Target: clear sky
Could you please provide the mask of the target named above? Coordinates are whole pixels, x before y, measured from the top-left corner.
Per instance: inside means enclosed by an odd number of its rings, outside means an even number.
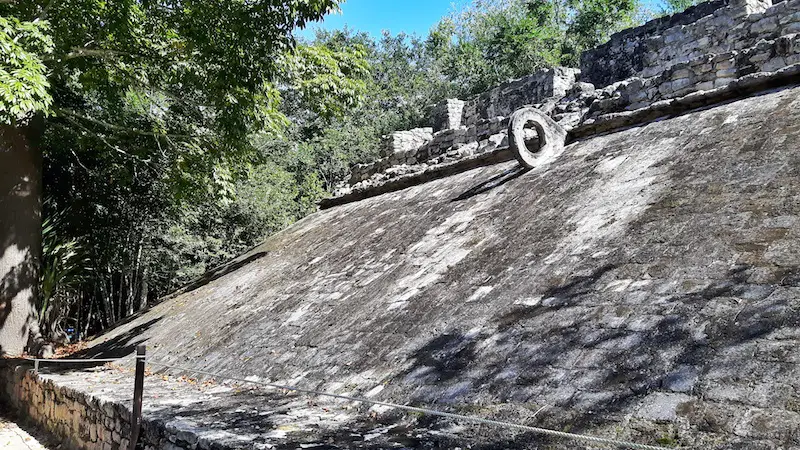
[[[368,32],[375,38],[380,37],[382,30],[389,30],[393,35],[402,32],[409,34],[415,34],[425,37],[432,26],[459,5],[466,4],[466,0],[347,0],[340,5],[341,13],[329,15],[320,23],[309,23],[305,30],[300,30],[295,34],[300,37],[313,38],[316,28],[331,29],[342,29],[345,25],[355,30]]]

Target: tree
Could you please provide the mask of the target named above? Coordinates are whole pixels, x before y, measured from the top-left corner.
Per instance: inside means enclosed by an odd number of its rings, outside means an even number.
[[[613,32],[635,24],[640,7],[638,0],[475,0],[468,7],[440,21],[428,37],[428,51],[432,53],[443,73],[461,89],[461,96],[474,95],[502,82],[532,73],[538,69],[560,65],[574,67],[579,63],[580,52],[604,42]]]
[[[661,15],[667,15],[679,13],[694,5],[698,4],[700,2],[697,0],[664,0],[661,6],[659,11]]]
[[[177,199],[225,200],[235,188],[233,174],[253,156],[250,135],[255,132],[278,132],[288,121],[278,108],[285,85],[325,95],[318,105],[320,111],[335,111],[358,96],[359,84],[344,79],[364,68],[329,51],[295,46],[291,31],[337,7],[338,0],[236,0],[221,2],[210,0],[122,0],[111,2],[99,0],[21,0],[0,5],[0,192],[0,353],[20,353],[35,325],[38,270],[41,251],[41,190],[42,154],[53,160],[72,159],[69,167],[105,173],[109,178],[91,181],[105,184],[110,195],[125,195],[153,180],[168,181],[159,184],[161,192],[147,192],[152,197],[166,194]],[[303,59],[313,59],[312,70],[297,70]],[[99,163],[88,168],[86,160]]]

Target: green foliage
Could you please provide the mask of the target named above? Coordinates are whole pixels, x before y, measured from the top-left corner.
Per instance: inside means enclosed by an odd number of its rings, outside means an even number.
[[[253,132],[281,132],[289,121],[280,109],[282,90],[298,90],[326,114],[335,114],[357,102],[363,87],[356,78],[363,76],[366,68],[357,51],[327,52],[323,49],[295,47],[291,33],[295,27],[317,19],[337,5],[337,0],[292,0],[275,7],[271,1],[230,1],[194,0],[189,2],[124,0],[109,2],[102,0],[64,0],[46,3],[26,0],[0,5],[5,30],[3,44],[18,42],[7,59],[29,70],[10,83],[2,83],[11,102],[6,109],[18,116],[48,109],[51,96],[54,116],[48,124],[73,133],[81,144],[99,145],[117,157],[147,162],[156,159],[155,151],[166,153],[171,164],[166,174],[175,197],[191,199],[197,194],[225,197],[230,193],[230,183],[220,173],[247,160],[253,153],[249,137]],[[70,148],[79,156],[87,147]],[[30,100],[18,93],[30,91]]]
[[[343,115],[345,111],[356,106],[364,93],[366,85],[364,79],[370,74],[365,58],[365,50],[357,45],[337,50],[321,45],[300,45],[284,59],[284,70],[291,84],[298,90],[302,102],[310,107],[313,112],[325,118]]]
[[[701,2],[698,0],[664,0],[661,6],[660,11],[661,15],[668,15],[682,12],[688,8],[697,4]]]
[[[561,30],[556,26],[557,5],[547,2],[532,3],[501,1],[477,1],[470,7],[440,22],[428,38],[428,50],[432,52],[448,78],[455,81],[464,94],[475,94],[508,79],[531,73],[540,68],[557,65],[560,61]]]
[[[638,0],[475,0],[470,6],[440,22],[428,37],[428,51],[432,52],[443,73],[461,87],[462,95],[476,94],[509,79],[521,77],[539,69],[558,65],[577,66],[581,52],[606,40],[613,32],[634,25],[639,9]]]
[[[53,42],[48,33],[48,21],[21,21],[17,18],[0,16],[0,123],[11,124],[22,124],[31,118],[36,112],[48,112],[52,102],[52,97],[48,91],[47,68],[41,59],[52,51]]]
[[[426,126],[431,105],[457,92],[453,83],[444,77],[431,53],[426,50],[426,42],[416,37],[403,34],[393,36],[385,33],[377,42],[366,34],[345,30],[318,33],[313,46],[327,48],[340,53],[343,49],[357,49],[370,66],[370,77],[365,80],[361,101],[333,117],[315,109],[305,98],[292,98],[287,95],[286,112],[292,119],[292,125],[280,139],[260,137],[257,142],[263,153],[271,158],[281,155],[283,163],[305,173],[311,169],[324,188],[330,191],[349,176],[349,167],[354,163],[373,160],[377,157],[381,136],[396,130]]]
[[[49,214],[43,222],[42,235],[42,266],[40,272],[40,298],[37,306],[40,330],[48,339],[53,340],[57,339],[63,335],[64,321],[75,298],[74,293],[86,279],[90,268],[90,262],[81,243],[77,239],[64,238],[62,235],[65,217],[68,211],[57,211]]]
[[[44,312],[57,310],[79,320],[80,332],[110,325],[215,264],[221,262],[308,212],[323,193],[318,173],[290,159],[272,163],[253,144],[255,135],[279,138],[291,123],[286,102],[301,103],[308,116],[328,121],[357,106],[364,93],[368,69],[362,48],[352,47],[296,46],[291,32],[337,7],[338,0],[234,1],[194,0],[177,2],[173,0],[64,0],[49,2],[22,0],[0,3],[0,112],[3,122],[21,125],[37,112],[47,116],[40,141],[44,159],[45,191],[54,201],[45,214],[66,209],[55,241],[48,242],[41,303]],[[68,264],[85,253],[92,265],[81,277],[73,276]],[[77,294],[55,308],[53,303],[64,289]]]
[[[566,40],[564,61],[577,66],[580,54],[583,50],[592,48],[607,40],[613,32],[636,25],[634,21],[638,6],[638,0],[567,0],[566,4],[571,18],[566,21]]]
[[[41,141],[44,158],[45,191],[52,200],[45,212],[66,211],[54,229],[52,216],[45,229],[47,242],[42,311],[56,311],[46,326],[53,335],[67,322],[84,332],[108,326],[315,210],[315,204],[348,177],[351,164],[377,159],[382,135],[427,124],[431,106],[447,97],[467,97],[503,81],[559,64],[575,65],[581,51],[606,39],[610,33],[633,22],[638,6],[633,0],[476,0],[462,11],[442,20],[427,37],[385,34],[378,39],[350,30],[320,32],[312,42],[295,43],[291,31],[335,8],[339,0],[244,1],[176,0],[65,0],[46,2],[22,0],[0,4],[0,112],[3,122],[21,124],[37,112],[47,116]]]

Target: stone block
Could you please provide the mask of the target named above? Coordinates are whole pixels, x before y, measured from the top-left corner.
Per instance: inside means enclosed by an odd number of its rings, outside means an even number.
[[[716,88],[725,86],[729,84],[735,80],[735,78],[718,78],[714,80],[714,87]]]
[[[767,17],[756,22],[752,24],[750,29],[751,33],[758,34],[764,34],[773,32],[778,29],[778,22],[777,18],[773,17]]]
[[[697,90],[703,90],[701,91],[709,90],[714,88],[714,82],[712,81],[703,81],[705,82],[698,83],[696,86]]]
[[[465,102],[458,99],[448,99],[441,102],[434,107],[432,112],[433,132],[455,128],[461,125],[463,119]]]
[[[671,79],[674,80],[682,79],[690,77],[692,73],[691,73],[689,69],[678,69],[680,70],[675,70],[671,75]]]
[[[394,159],[405,158],[405,153],[415,152],[421,147],[432,140],[433,128],[418,128],[406,131],[397,131],[385,136],[383,140],[381,154],[383,157],[396,158]]]
[[[793,22],[784,27],[783,32],[788,34],[793,33],[800,33],[800,22]]]
[[[784,15],[778,18],[778,21],[779,25],[783,26],[792,23],[800,22],[800,10],[799,12],[795,12],[790,14]]]
[[[671,85],[671,90],[674,92],[680,91],[689,87],[693,86],[694,83],[689,79],[687,78],[682,78],[684,79],[679,79],[672,82]]]
[[[714,65],[714,69],[719,70],[724,70],[732,68],[736,65],[733,59],[722,59],[720,60],[715,62]]]
[[[771,57],[769,53],[759,53],[750,57],[749,60],[752,63],[758,64],[767,60]]]

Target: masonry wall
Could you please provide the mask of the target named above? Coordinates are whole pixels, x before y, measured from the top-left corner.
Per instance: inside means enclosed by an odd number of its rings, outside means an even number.
[[[0,366],[0,378],[4,385],[0,397],[1,402],[53,435],[58,436],[68,448],[94,450],[127,449],[130,432],[129,412],[118,405],[107,403],[41,379],[28,367],[10,364]]]
[[[345,195],[353,189],[364,190],[401,176],[428,171],[434,167],[500,150],[507,145],[506,129],[510,113],[525,105],[534,105],[568,130],[594,122],[603,115],[655,108],[662,102],[681,98],[697,92],[711,93],[747,77],[760,76],[769,77],[795,70],[800,64],[800,0],[788,0],[772,5],[771,0],[718,0],[699,4],[681,13],[651,21],[641,26],[615,34],[608,43],[584,53],[580,69],[554,68],[504,83],[469,100],[449,99],[434,107],[431,128],[395,132],[387,137],[382,160],[353,166],[349,184],[338,191],[336,195]]]
[[[61,439],[63,448],[71,450],[126,450],[129,446],[131,409],[129,405],[104,400],[66,386],[60,386],[50,379],[36,374],[28,364],[20,365],[10,361],[0,363],[0,404],[22,416],[44,430]],[[191,434],[175,430],[171,432],[160,424],[144,420],[137,448],[145,450],[164,449],[178,450],[183,449],[210,448]],[[132,397],[133,385],[118,387],[123,390],[129,389]]]
[[[521,106],[537,104],[551,98],[560,98],[564,97],[575,81],[580,71],[572,68],[558,67],[537,72],[528,76],[506,82],[483,93],[465,103],[462,124],[468,127],[479,124],[483,120],[491,119],[498,116],[507,117]]]
[[[682,13],[651,21],[642,26],[617,33],[605,44],[583,53],[580,66],[582,80],[602,87],[634,76],[647,78],[659,75],[677,64],[685,64],[707,55],[718,55],[753,47],[763,40],[772,40],[784,35],[800,31],[798,15],[785,13],[798,10],[800,2],[793,0],[776,4],[773,9],[771,0],[740,0],[731,2],[723,1],[703,3]],[[729,72],[720,75],[726,77],[733,74]]]

